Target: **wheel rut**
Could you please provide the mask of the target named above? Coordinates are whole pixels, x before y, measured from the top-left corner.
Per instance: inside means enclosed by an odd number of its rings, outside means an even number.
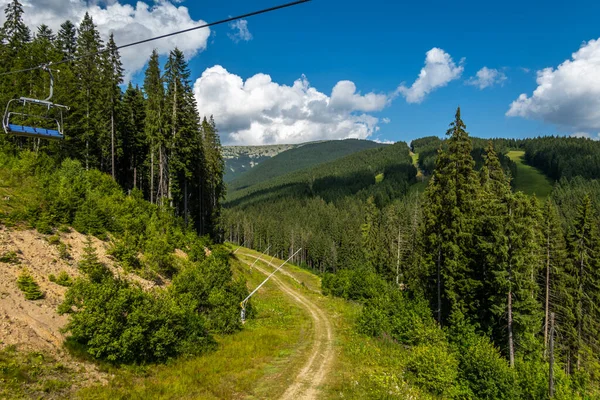
[[[308,357],[294,378],[292,383],[279,399],[286,400],[298,399],[307,400],[321,398],[321,387],[332,367],[334,358],[333,339],[333,330],[332,325],[326,313],[314,302],[295,288],[280,279],[275,275],[271,279],[285,294],[307,311],[313,322],[313,343],[308,352]],[[245,256],[256,259],[275,268],[279,266],[257,256],[244,252],[240,252]],[[266,275],[271,273],[255,263],[254,268]],[[250,263],[242,260],[245,264],[250,265]]]

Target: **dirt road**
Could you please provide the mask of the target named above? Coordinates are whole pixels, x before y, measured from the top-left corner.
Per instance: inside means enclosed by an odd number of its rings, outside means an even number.
[[[307,400],[321,398],[320,394],[321,386],[332,367],[334,355],[333,344],[333,329],[326,313],[314,302],[295,288],[274,275],[271,279],[285,294],[307,311],[313,321],[313,342],[307,360],[298,372],[293,381],[280,398],[284,400],[301,399]],[[254,268],[266,275],[271,274],[256,262]],[[239,251],[242,255],[256,259],[258,257],[244,251]],[[279,266],[262,259],[262,262],[275,268]],[[248,265],[252,263],[242,261]]]

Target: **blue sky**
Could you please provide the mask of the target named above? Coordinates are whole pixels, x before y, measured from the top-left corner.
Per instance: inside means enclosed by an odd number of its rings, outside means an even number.
[[[466,1],[457,3],[442,1],[419,2],[314,0],[306,4],[248,19],[246,37],[233,40],[231,36],[240,30],[230,25],[212,28],[208,37],[193,44],[195,32],[169,42],[188,49],[193,81],[206,73],[196,87],[200,111],[214,113],[225,143],[274,143],[346,137],[366,137],[386,141],[409,140],[428,135],[442,135],[459,104],[470,134],[481,137],[529,137],[541,134],[584,135],[595,137],[600,131],[598,108],[580,105],[600,105],[600,44],[592,42],[600,37],[600,1],[547,2],[507,1],[500,3]],[[190,21],[210,21],[279,4],[276,0],[224,0],[216,2],[186,1],[171,5],[181,13],[188,12]],[[419,102],[409,102],[411,87],[425,66],[426,53],[434,49],[449,62],[450,79],[439,86],[434,85],[426,95],[416,97]],[[466,83],[484,67],[497,72],[495,84],[484,88]],[[33,12],[50,3],[60,3],[66,0],[33,0]],[[333,88],[341,81],[352,81],[356,89],[343,83],[334,104]],[[544,84],[536,83],[536,72],[548,67]],[[583,45],[578,61],[559,69]],[[505,115],[523,92],[527,96],[509,116]],[[164,2],[148,3],[148,8],[164,6]],[[110,1],[99,4],[101,10],[116,2]],[[540,85],[546,88],[534,97],[533,93]],[[361,94],[345,103],[342,97]],[[127,30],[123,28],[122,41],[128,39]],[[259,74],[250,86],[246,80]],[[131,72],[135,82],[141,74]],[[115,27],[100,25],[101,30]]]

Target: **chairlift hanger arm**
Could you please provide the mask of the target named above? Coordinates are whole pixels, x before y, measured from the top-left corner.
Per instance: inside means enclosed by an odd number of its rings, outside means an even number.
[[[258,287],[251,292],[240,304],[243,310],[245,310],[245,306],[251,296],[255,294],[271,277],[293,258],[296,254],[302,250],[302,248],[300,248],[285,261],[266,278],[262,283],[258,285]]]

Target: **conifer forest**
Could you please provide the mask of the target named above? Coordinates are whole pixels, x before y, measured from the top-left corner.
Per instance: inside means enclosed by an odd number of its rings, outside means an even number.
[[[26,23],[22,0],[10,0],[4,9],[5,21],[0,30],[0,106],[4,115],[0,144],[0,398],[103,398],[462,399],[600,399],[600,142],[585,137],[553,136],[491,138],[467,127],[473,112],[453,104],[447,129],[409,141],[318,140],[263,152],[246,145],[242,161],[235,159],[237,146],[225,150],[238,170],[227,180],[219,115],[205,114],[194,91],[195,76],[182,49],[175,47],[166,55],[153,51],[138,78],[129,82],[113,33],[105,41],[90,12],[79,21],[64,21],[57,32],[43,24],[32,30]],[[46,124],[51,107],[36,117],[36,101],[47,97],[51,88],[52,104],[65,106]],[[34,135],[52,129],[62,137],[58,140]],[[14,134],[14,127],[31,130],[29,135]]]

